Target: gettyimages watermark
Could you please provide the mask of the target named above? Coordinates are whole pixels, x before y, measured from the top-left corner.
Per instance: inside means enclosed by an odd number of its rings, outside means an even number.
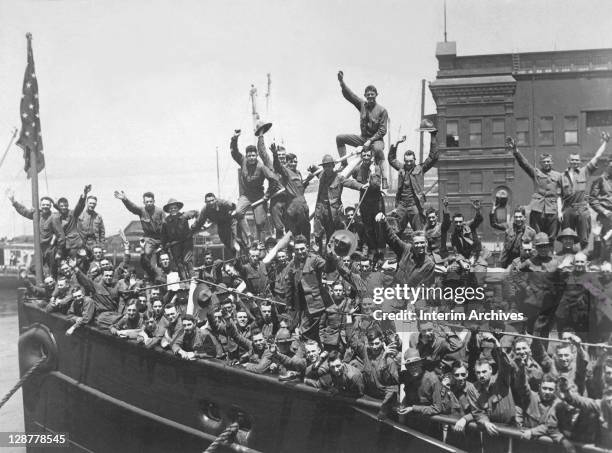
[[[393,287],[381,288],[383,287],[374,288],[373,297],[374,304],[382,304],[385,299],[390,300],[401,300],[406,301],[411,304],[415,304],[419,300],[430,301],[453,302],[460,305],[466,302],[485,300],[485,288],[481,287],[474,288],[472,287],[448,287],[444,288],[440,287],[427,287],[423,285],[412,287],[406,284],[402,285],[397,284]]]
[[[380,305],[385,301],[401,301],[403,306],[407,304],[414,305],[419,301],[428,305],[433,301],[442,304],[448,304],[453,303],[459,306],[471,302],[485,302],[486,294],[486,287],[427,287],[423,285],[412,287],[406,284],[402,285],[397,284],[393,287],[382,287],[374,288],[373,295],[373,304]],[[372,315],[375,320],[404,321],[444,321],[448,322],[477,321],[491,321],[514,322],[527,320],[523,312],[496,310],[492,309],[483,311],[476,309],[465,311],[461,310],[439,311],[436,307],[432,310],[414,309],[409,309],[387,311],[380,309],[373,310]]]

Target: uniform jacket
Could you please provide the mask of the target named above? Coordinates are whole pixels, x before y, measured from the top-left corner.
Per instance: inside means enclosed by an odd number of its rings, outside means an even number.
[[[105,229],[103,219],[96,211],[90,212],[86,210],[79,216],[78,223],[78,228],[82,237],[85,242],[89,239],[93,239],[97,244],[104,245],[105,241]]]
[[[69,210],[65,216],[59,213],[52,214],[58,217],[58,219],[62,226],[65,236],[66,241],[65,244],[65,249],[72,250],[82,247],[83,243],[83,239],[78,227],[78,220],[85,206],[85,196],[81,195],[77,204],[73,210]]]
[[[41,215],[39,216],[40,236],[40,241],[43,251],[51,245],[54,237],[56,238],[55,244],[61,251],[65,244],[65,235],[60,222],[56,215],[52,214],[45,216]],[[28,208],[14,200],[13,205],[18,213],[24,217],[33,220],[34,218],[34,208]]]
[[[155,207],[150,211],[146,209],[148,208],[135,206],[129,199],[121,200],[128,210],[140,218],[144,236],[154,239],[159,240],[161,239],[162,226],[165,215],[164,211],[160,207]]]
[[[290,268],[288,272],[288,301],[290,306],[297,310],[303,309],[308,311],[311,314],[319,313],[325,309],[325,304],[322,296],[322,292],[327,290],[323,288],[322,279],[322,273],[333,271],[333,264],[329,261],[316,254],[309,254],[303,263],[296,259],[290,264]]]
[[[279,179],[272,170],[259,161],[253,166],[247,165],[246,158],[242,155],[238,149],[237,141],[237,137],[233,137],[230,144],[232,158],[237,162],[240,167],[239,178],[239,192],[241,196],[246,196],[252,203],[264,197],[264,180],[279,182]]]
[[[383,140],[387,132],[387,128],[388,114],[385,108],[376,103],[372,108],[368,107],[366,101],[362,99],[349,89],[344,82],[341,82],[342,95],[360,111],[360,124],[361,136],[372,141]]]
[[[552,169],[548,172],[544,172],[540,169],[536,168],[530,164],[524,156],[516,148],[513,153],[519,165],[534,181],[536,185],[536,189],[532,197],[529,207],[531,211],[547,214],[557,214],[557,198],[560,193],[560,189],[559,185],[561,177],[561,173]]]
[[[426,172],[434,166],[438,159],[439,155],[437,140],[433,139],[431,142],[429,155],[424,162],[415,166],[412,170],[408,172],[396,157],[397,149],[397,145],[391,145],[388,157],[388,161],[392,167],[399,172],[398,179],[398,187],[396,195],[396,206],[400,203],[403,189],[406,184],[406,178],[410,181],[415,198],[414,200],[419,212],[423,215],[426,198],[424,192],[424,176]]]

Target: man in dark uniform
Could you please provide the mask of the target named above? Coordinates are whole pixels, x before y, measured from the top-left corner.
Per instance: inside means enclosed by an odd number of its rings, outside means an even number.
[[[155,200],[153,192],[145,192],[143,195],[143,207],[139,207],[129,200],[124,191],[114,191],[115,198],[120,199],[128,210],[140,218],[144,238],[143,251],[146,260],[148,260],[152,269],[156,266],[156,252],[161,244],[161,238],[162,224],[165,217],[164,212],[159,208],[155,206]]]
[[[333,262],[325,259],[318,255],[309,252],[308,244],[305,237],[298,235],[295,239],[294,248],[295,257],[288,271],[288,304],[296,313],[299,318],[301,333],[309,338],[316,340],[318,335],[318,324],[326,305],[323,299],[322,291],[326,291],[323,287],[323,273],[333,271]]]
[[[61,252],[63,250],[65,242],[65,236],[61,224],[56,216],[52,215],[51,208],[53,201],[50,197],[41,197],[40,202],[39,231],[39,238],[41,249],[42,260],[42,265],[48,267],[48,273],[53,276],[57,276],[57,270]],[[34,220],[34,209],[26,207],[15,200],[13,191],[9,190],[7,194],[9,200],[17,212],[22,216],[31,220]]]
[[[525,223],[525,210],[523,206],[514,209],[513,223],[509,225],[505,222],[502,223],[498,222],[496,216],[497,204],[495,204],[489,216],[491,227],[498,230],[504,231],[504,243],[500,258],[500,263],[501,267],[506,268],[511,264],[514,259],[520,256],[521,252],[521,244],[524,242],[531,242],[536,235],[536,231]]]
[[[288,194],[285,192],[279,193],[283,188],[281,184],[275,181],[269,181],[269,184],[266,196],[270,198],[269,206],[271,223],[275,231],[276,238],[279,239],[283,237],[285,230],[284,220],[288,202]],[[265,147],[265,143],[263,139],[263,134],[258,136],[257,149],[260,157],[265,166],[274,172],[273,162]],[[282,165],[286,165],[286,150],[284,146],[276,146],[279,161]]]
[[[194,210],[184,212],[180,212],[183,207],[183,203],[177,200],[171,198],[163,209],[168,214],[162,225],[161,240],[163,248],[171,254],[171,257],[178,269],[179,275],[183,280],[191,277],[193,252],[193,234],[188,222],[197,216],[198,212]]]
[[[476,211],[474,218],[465,224],[462,213],[456,213],[453,217],[453,222],[454,228],[451,235],[451,243],[455,250],[467,259],[477,259],[481,251],[481,246],[477,231],[478,226],[482,223],[483,219],[480,209],[480,201],[475,199],[472,203]],[[446,237],[446,232],[450,225],[443,224],[442,236]]]
[[[597,164],[599,159],[605,150],[610,137],[606,132],[602,132],[602,143],[592,159],[584,166],[580,167],[581,161],[579,154],[571,154],[568,158],[568,168],[563,172],[559,181],[560,194],[562,201],[562,211],[560,205],[558,214],[562,222],[562,228],[571,228],[575,230],[580,240],[580,244],[583,249],[588,245],[588,241],[591,229],[591,216],[588,208],[586,188],[589,176],[597,169]]]
[[[424,227],[425,217],[424,213],[425,207],[425,197],[423,188],[424,184],[424,174],[434,166],[438,159],[439,155],[436,136],[437,130],[430,131],[431,139],[430,150],[429,155],[423,163],[416,165],[416,160],[415,153],[409,150],[404,153],[402,165],[396,157],[398,145],[405,140],[405,136],[390,148],[388,159],[391,166],[398,171],[398,187],[396,195],[396,205],[395,212],[398,219],[399,227],[397,235],[401,236],[407,224],[410,224],[413,230],[420,230]]]
[[[91,189],[91,185],[87,185],[79,198],[77,204],[73,210],[69,210],[69,204],[67,199],[63,197],[58,199],[56,208],[58,211],[57,216],[62,226],[66,240],[65,244],[65,248],[62,253],[64,257],[70,256],[72,257],[76,256],[79,249],[83,247],[83,239],[78,227],[78,219],[85,207],[85,201]]]
[[[285,229],[291,231],[294,236],[302,234],[310,241],[310,231],[309,210],[308,205],[304,196],[304,192],[310,181],[314,176],[312,173],[303,180],[301,174],[297,169],[297,156],[290,153],[286,155],[286,164],[282,164],[278,155],[276,146],[273,144],[271,148],[273,155],[273,163],[275,172],[280,176],[281,183],[284,187],[288,195],[287,204],[284,221],[285,225]],[[262,141],[264,137],[260,136],[258,140]]]
[[[346,178],[338,172],[334,171],[335,162],[331,155],[326,154],[323,157],[321,165],[323,169],[319,177],[319,183],[317,199],[315,208],[314,225],[314,233],[319,247],[322,247],[324,233],[327,240],[333,233],[333,232],[344,227],[342,221],[343,209],[341,196],[344,187],[348,187],[355,190],[359,190],[359,185],[355,180]],[[317,166],[313,166],[308,169],[314,175],[319,170]]]
[[[509,137],[505,140],[507,149],[511,150],[519,165],[534,181],[536,188],[529,206],[530,211],[529,222],[530,226],[537,232],[543,232],[547,234],[551,240],[554,240],[558,231],[558,224],[557,203],[559,192],[558,184],[562,174],[552,169],[552,156],[547,153],[540,155],[540,168],[536,168],[530,164],[526,158],[521,154],[516,145],[515,140]]]
[[[338,76],[343,96],[360,111],[360,123],[361,135],[353,135],[349,134],[336,136],[336,143],[340,157],[346,156],[346,145],[356,146],[363,146],[363,150],[370,150],[379,169],[380,175],[385,175],[384,166],[384,137],[387,131],[388,115],[386,109],[376,102],[377,92],[376,88],[372,84],[366,87],[364,95],[366,100],[360,98],[346,86],[343,77],[343,72],[339,71]],[[382,183],[383,189],[387,187],[387,180],[383,179]]]
[[[266,205],[265,201],[252,208],[250,205],[262,199],[266,199],[263,184],[265,180],[278,182],[278,178],[271,169],[260,163],[257,159],[258,152],[256,147],[252,145],[247,146],[244,157],[238,149],[238,138],[241,132],[237,130],[231,140],[230,145],[232,158],[237,162],[240,167],[239,184],[239,190],[240,196],[237,203],[236,214],[240,227],[245,232],[249,232],[248,224],[244,216],[249,208],[252,209],[255,219],[258,235],[257,239],[263,242],[265,238],[264,231],[267,216],[266,211]],[[253,239],[250,233],[251,240]]]
[[[240,248],[237,242],[238,237],[237,226],[237,222],[234,216],[236,208],[235,204],[225,200],[219,199],[212,193],[205,194],[205,207],[201,210],[197,219],[190,229],[195,233],[198,232],[207,221],[217,225],[217,233],[226,250],[233,256]]]
[[[360,212],[364,227],[365,242],[372,253],[385,248],[384,237],[380,229],[374,220],[377,214],[385,211],[384,201],[381,190],[381,177],[380,168],[372,163],[372,152],[364,148],[361,153],[362,163],[349,175],[359,184],[360,196]]]

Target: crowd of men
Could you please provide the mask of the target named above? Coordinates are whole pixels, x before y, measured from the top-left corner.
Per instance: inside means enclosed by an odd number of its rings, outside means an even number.
[[[239,167],[240,198],[234,203],[206,193],[202,210],[183,210],[183,203],[172,198],[160,209],[152,192],[144,192],[140,207],[119,190],[114,196],[141,221],[143,232],[140,263],[131,263],[131,249],[126,240],[124,260],[116,267],[104,256],[104,225],[88,185],[73,210],[66,199],[40,199],[40,239],[46,276],[41,287],[22,277],[32,296],[40,299],[45,310],[66,316],[71,322],[67,335],[88,324],[149,348],[163,348],[187,360],[223,360],[252,372],[292,380],[350,398],[366,396],[381,400],[379,419],[394,418],[437,436],[442,434],[422,417],[446,414],[456,418],[448,439],[466,449],[475,449],[475,437],[462,434],[472,422],[485,431],[484,442],[495,437],[503,424],[520,428],[524,442],[546,436],[569,452],[575,450],[574,442],[592,443],[612,449],[612,271],[610,256],[612,220],[612,160],[586,191],[610,136],[602,135],[602,145],[585,167],[577,154],[569,157],[567,171],[554,171],[551,155],[542,154],[539,169],[532,166],[509,138],[506,146],[537,185],[529,207],[516,207],[507,220],[503,197],[497,198],[488,218],[492,227],[505,232],[498,269],[480,240],[478,229],[484,220],[479,202],[473,202],[473,218],[448,213],[448,200],[442,199],[440,213],[425,202],[424,175],[438,161],[437,130],[430,122],[431,146],[428,158],[418,165],[412,150],[397,158],[402,139],[390,146],[386,162],[399,173],[395,210],[384,213],[386,110],[376,102],[377,88],[366,86],[364,101],[346,86],[342,72],[338,74],[343,96],[360,111],[360,135],[338,135],[339,160],[327,154],[302,177],[296,155],[275,144],[266,150],[263,129],[257,128],[257,146],[249,145],[242,154],[238,142],[242,131],[236,130],[230,142],[231,155]],[[484,288],[485,299],[472,301],[438,297],[414,300],[391,297],[375,305],[375,290],[395,286],[454,288]],[[384,320],[375,313],[406,310],[452,313],[523,313],[525,318],[457,323]],[[193,265],[193,235],[214,223],[229,260],[215,259],[209,250],[200,266]],[[303,191],[316,177],[318,192],[312,216]],[[343,208],[343,188],[359,191],[359,204]],[[32,220],[33,212],[8,195],[17,212]],[[254,213],[254,231],[247,224],[247,211]],[[596,213],[598,228],[591,227],[592,209]],[[347,155],[346,145],[362,148]]]

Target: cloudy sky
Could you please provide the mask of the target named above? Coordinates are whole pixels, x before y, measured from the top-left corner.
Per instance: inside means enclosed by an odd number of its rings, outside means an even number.
[[[154,190],[161,205],[171,196],[183,200],[189,209],[201,206],[204,192],[217,191],[215,153],[218,146],[221,197],[236,197],[236,167],[229,155],[228,142],[234,128],[242,128],[241,147],[252,143],[249,90],[252,83],[258,87],[260,111],[275,123],[267,138],[282,141],[299,157],[303,169],[326,153],[335,153],[335,134],[358,132],[358,113],[341,97],[335,73],[344,69],[346,83],[359,93],[371,82],[379,88],[379,102],[389,110],[393,140],[400,132],[409,136],[406,147],[417,148],[418,138],[414,130],[419,119],[420,79],[434,80],[436,71],[435,44],[443,38],[443,0],[421,1],[393,0],[243,0],[139,0],[123,1],[79,0],[3,0],[0,4],[0,153],[4,151],[14,126],[19,127],[19,102],[26,59],[26,31],[32,33],[40,96],[42,131],[48,168],[40,176],[41,195],[66,196],[74,204],[85,183],[91,183],[110,235],[133,218],[112,195],[114,189],[122,189],[137,202],[144,191]],[[448,39],[456,41],[459,55],[612,47],[612,3],[607,0],[448,0]],[[0,169],[0,237],[30,233],[30,226],[13,212],[3,193],[12,186],[20,200],[30,203],[30,190],[22,169],[21,149],[13,145]],[[272,74],[271,96],[267,111],[265,97],[267,72]],[[428,94],[428,113],[435,110]]]

